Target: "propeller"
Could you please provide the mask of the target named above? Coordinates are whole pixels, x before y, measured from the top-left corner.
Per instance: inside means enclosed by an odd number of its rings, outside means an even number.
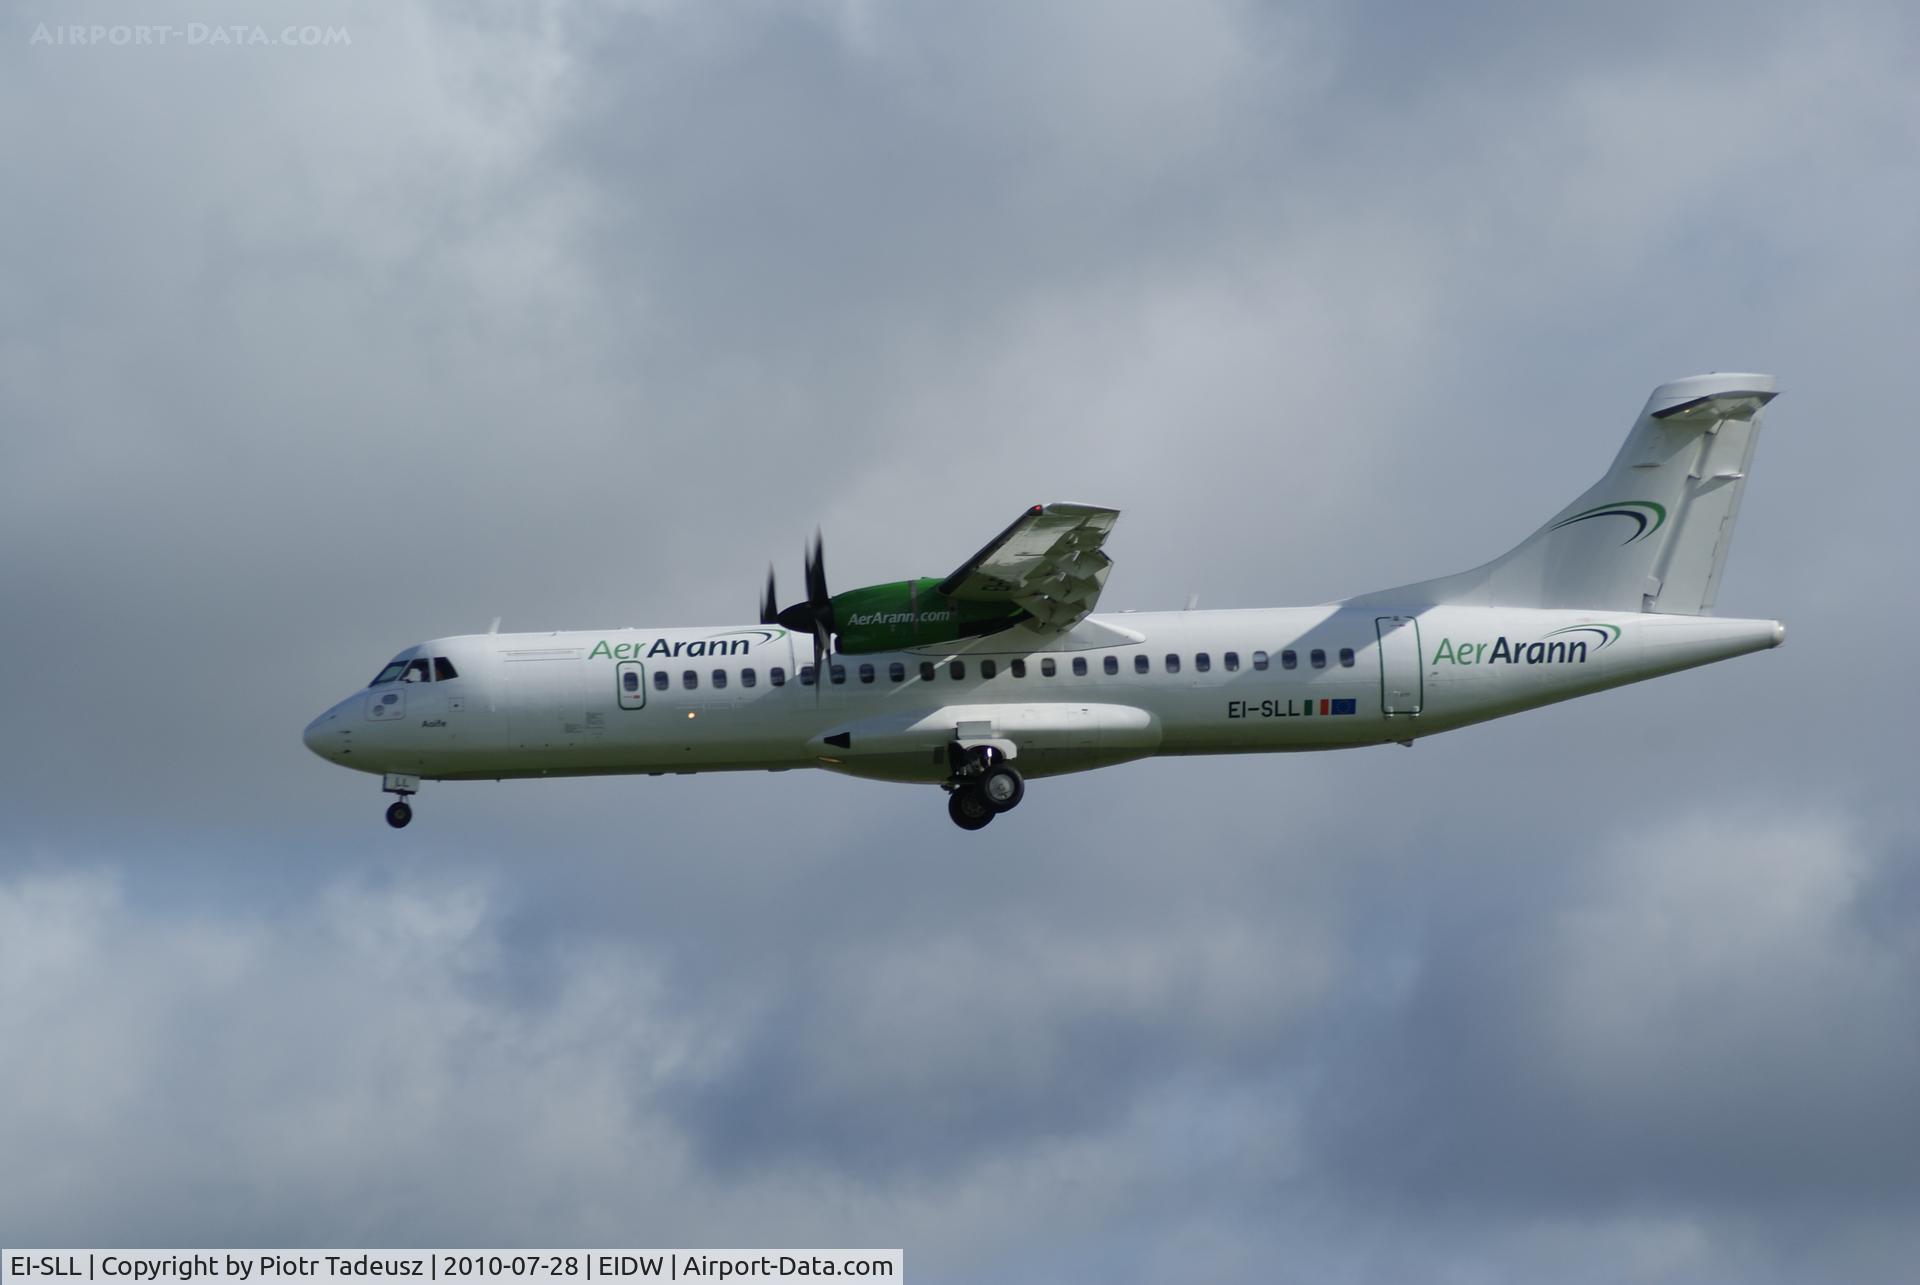
[[[817,529],[813,542],[805,557],[804,574],[807,599],[778,610],[774,573],[770,565],[766,591],[761,610],[762,623],[778,624],[792,631],[809,633],[813,639],[813,667],[816,699],[826,679],[822,661],[830,648],[835,623],[831,596],[828,591],[824,565],[824,547],[821,535]]]
[[[779,616],[774,568],[770,562],[768,572],[767,581],[759,618],[761,624],[778,624]]]

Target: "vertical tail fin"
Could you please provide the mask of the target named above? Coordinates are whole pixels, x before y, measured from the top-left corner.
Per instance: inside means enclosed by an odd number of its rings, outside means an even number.
[[[1777,395],[1773,377],[1759,374],[1709,374],[1656,387],[1606,476],[1520,545],[1482,568],[1367,597],[1411,603],[1568,608],[1698,615],[1712,611],[1757,438],[1760,410]]]

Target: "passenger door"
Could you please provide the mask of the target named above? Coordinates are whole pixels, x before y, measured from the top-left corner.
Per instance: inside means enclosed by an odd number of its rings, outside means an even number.
[[[1381,697],[1383,713],[1390,716],[1412,716],[1420,713],[1423,696],[1422,667],[1417,621],[1411,617],[1383,617],[1376,620],[1381,670]]]
[[[647,677],[644,664],[636,661],[627,661],[616,664],[615,674],[617,703],[621,710],[637,710],[645,707]]]

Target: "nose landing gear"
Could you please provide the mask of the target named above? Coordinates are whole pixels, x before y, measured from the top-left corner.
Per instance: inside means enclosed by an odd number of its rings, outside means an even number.
[[[411,806],[406,800],[419,789],[419,776],[401,773],[385,773],[383,779],[383,791],[400,797],[386,809],[386,821],[392,828],[399,829],[406,827],[411,821],[413,814]]]

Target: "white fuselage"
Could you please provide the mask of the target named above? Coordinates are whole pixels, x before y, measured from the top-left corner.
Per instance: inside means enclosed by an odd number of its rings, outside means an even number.
[[[356,692],[313,721],[304,737],[313,751],[348,768],[438,780],[820,767],[881,779],[936,783],[948,780],[950,745],[995,744],[1032,778],[1156,755],[1315,750],[1407,741],[1568,698],[1775,646],[1785,633],[1777,622],[1700,616],[1449,606],[1384,609],[1375,605],[1129,614],[1099,617],[1035,651],[1004,634],[939,647],[875,654],[833,654],[818,686],[800,681],[812,658],[812,639],[767,626],[460,636],[428,642],[401,655],[445,659],[456,677],[390,681]]]

